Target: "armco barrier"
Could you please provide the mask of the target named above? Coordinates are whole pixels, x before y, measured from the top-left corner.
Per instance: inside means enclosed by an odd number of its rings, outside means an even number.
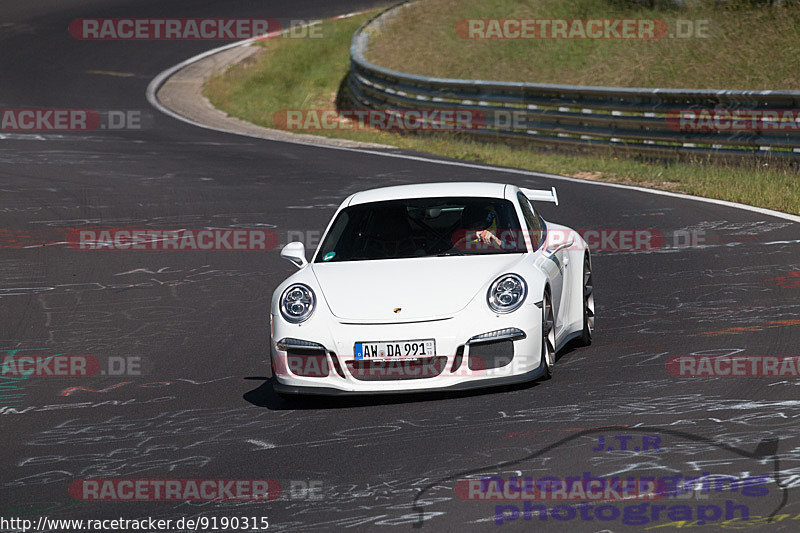
[[[763,91],[624,88],[438,78],[413,75],[392,70],[371,63],[364,57],[371,38],[379,33],[383,22],[412,3],[403,3],[390,8],[363,24],[354,35],[351,44],[351,69],[347,85],[353,105],[366,109],[390,110],[465,109],[485,117],[485,126],[471,134],[511,137],[554,146],[582,146],[622,148],[654,154],[712,154],[721,156],[762,155],[800,158],[800,123],[780,122],[785,111],[793,111],[796,118],[800,109],[800,91]],[[713,113],[738,110],[753,114],[777,112],[777,120],[767,115],[757,128],[739,128],[733,132],[729,130],[691,131],[680,127],[680,117],[690,110],[709,110]]]

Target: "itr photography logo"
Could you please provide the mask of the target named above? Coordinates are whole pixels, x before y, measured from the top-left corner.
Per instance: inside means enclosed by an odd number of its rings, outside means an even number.
[[[608,426],[586,429],[572,434],[521,458],[483,466],[435,480],[418,492],[411,504],[418,518],[413,527],[422,528],[426,514],[425,507],[436,503],[428,494],[436,487],[452,486],[456,496],[462,500],[475,502],[479,518],[476,522],[492,522],[500,527],[509,523],[524,523],[528,526],[553,526],[561,522],[573,529],[584,521],[614,530],[613,526],[684,527],[736,527],[782,519],[786,514],[776,518],[777,513],[787,505],[790,483],[783,480],[778,452],[779,438],[764,438],[751,450],[692,433],[651,426]],[[702,472],[696,463],[669,463],[671,455],[693,457],[702,451],[704,457]],[[563,447],[569,447],[568,462],[560,466],[551,453]],[[687,464],[695,464],[689,472],[681,470]],[[709,454],[723,455],[711,461]]]

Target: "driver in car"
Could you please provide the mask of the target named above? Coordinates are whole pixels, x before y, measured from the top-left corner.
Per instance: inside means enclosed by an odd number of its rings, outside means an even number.
[[[502,247],[501,240],[497,238],[496,234],[498,230],[498,216],[496,211],[492,205],[481,206],[471,205],[467,205],[462,212],[462,219],[463,227],[467,230],[466,237],[468,242],[478,242],[484,244],[495,244]]]

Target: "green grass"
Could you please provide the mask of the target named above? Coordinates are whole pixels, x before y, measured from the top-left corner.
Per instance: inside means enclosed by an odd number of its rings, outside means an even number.
[[[263,42],[258,45],[266,48],[266,53],[261,55],[254,61],[229,68],[224,74],[214,77],[207,82],[204,93],[214,105],[231,115],[262,126],[275,127],[273,120],[276,110],[335,109],[335,99],[341,82],[346,75],[349,67],[349,45],[354,31],[373,13],[334,22],[325,22],[321,32],[325,39],[276,39]],[[374,134],[363,132],[352,132],[347,138],[364,141],[373,141]],[[345,136],[329,132],[313,132],[320,135]],[[381,135],[386,143],[393,139],[389,133]]]
[[[783,7],[773,7],[736,0],[721,2],[702,0],[687,3],[686,7],[651,9],[628,0],[538,0],[525,2],[517,0],[426,0],[402,11],[382,29],[381,36],[370,48],[367,57],[378,64],[404,72],[443,77],[610,86],[775,90],[800,88],[800,71],[797,67],[800,54],[800,2],[787,2]],[[656,40],[572,39],[486,40],[463,39],[455,31],[457,21],[470,18],[581,19],[626,18],[664,20],[674,34],[677,20],[708,20],[705,38],[664,38]]]
[[[795,169],[761,161],[736,165],[713,164],[703,159],[685,162],[653,163],[622,155],[553,153],[530,147],[478,142],[459,135],[400,135],[388,132],[370,132],[324,131],[315,134],[383,144],[466,160],[598,180],[638,185],[740,202],[800,215],[800,181]],[[273,116],[276,111],[290,109],[335,109],[335,97],[349,66],[349,44],[353,33],[370,14],[324,24],[325,39],[277,39],[261,44],[268,50],[251,63],[234,66],[208,82],[204,92],[215,106],[236,117],[267,127],[274,127]],[[396,55],[407,55],[406,48],[397,46]]]

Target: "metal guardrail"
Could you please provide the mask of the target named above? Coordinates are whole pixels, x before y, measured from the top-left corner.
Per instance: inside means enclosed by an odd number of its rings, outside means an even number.
[[[362,109],[385,110],[406,110],[463,109],[484,116],[485,124],[469,133],[484,136],[512,137],[546,145],[624,148],[654,154],[690,154],[783,156],[800,158],[800,123],[780,123],[780,116],[766,125],[773,127],[744,131],[690,131],[680,128],[680,114],[693,110],[742,110],[746,112],[795,111],[796,118],[800,109],[800,91],[769,91],[656,89],[565,85],[438,78],[426,77],[395,71],[373,64],[364,57],[372,36],[379,35],[382,23],[408,4],[404,3],[388,9],[363,24],[354,34],[351,45],[351,70],[348,79],[348,87],[353,104]]]

